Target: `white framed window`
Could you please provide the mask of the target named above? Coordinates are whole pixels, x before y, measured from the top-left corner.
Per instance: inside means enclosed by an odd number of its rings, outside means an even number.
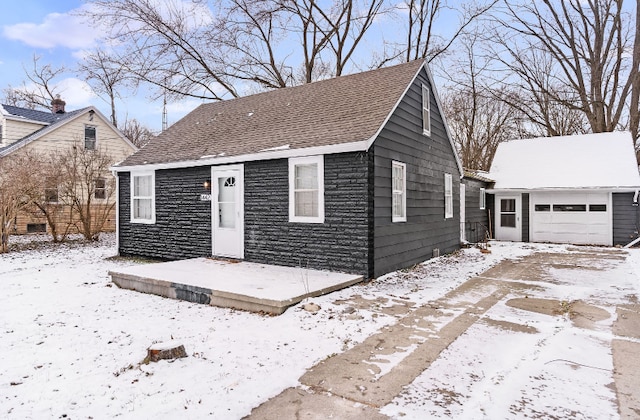
[[[96,127],[94,126],[85,125],[84,136],[84,146],[86,150],[95,150],[96,148]]]
[[[146,223],[151,224],[155,223],[155,172],[141,172],[137,173],[133,172],[131,175],[131,223]]]
[[[289,222],[312,223],[324,223],[324,155],[289,159]]]
[[[406,164],[394,161],[392,163],[392,222],[406,222]]]
[[[428,86],[422,85],[422,110],[423,134],[429,136],[430,136],[431,132],[430,103],[430,90]]]
[[[484,188],[480,188],[479,197],[479,209],[485,209],[486,205],[486,189]]]
[[[445,189],[444,187],[445,210],[445,218],[453,218],[453,188],[452,175],[445,172],[444,177],[444,183]]]

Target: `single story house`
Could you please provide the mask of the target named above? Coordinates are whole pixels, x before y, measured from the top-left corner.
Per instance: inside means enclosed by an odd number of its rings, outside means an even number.
[[[640,178],[632,136],[627,132],[604,133],[518,140],[501,143],[498,147],[488,175],[495,183],[489,192],[495,199],[491,201],[495,238],[499,240],[606,245],[625,245],[638,236],[638,196],[640,188]]]
[[[374,277],[421,262],[437,254],[455,251],[460,245],[460,183],[462,169],[443,115],[433,79],[423,59],[404,64],[199,106],[139,151],[112,168],[118,175],[118,248],[120,255],[141,256],[172,260],[206,256],[220,256],[262,263],[338,271]]]

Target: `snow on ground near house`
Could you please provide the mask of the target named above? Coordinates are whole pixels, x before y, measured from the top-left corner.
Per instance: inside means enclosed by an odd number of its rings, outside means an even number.
[[[97,244],[72,243],[59,245],[26,243],[35,237],[14,238],[13,246],[23,249],[0,256],[0,309],[0,415],[4,418],[136,418],[240,418],[250,413],[251,409],[289,387],[296,386],[301,375],[319,361],[347,349],[398,318],[383,311],[396,298],[422,305],[439,297],[505,258],[518,258],[534,251],[569,252],[564,246],[494,243],[488,256],[473,248],[431,260],[416,270],[399,271],[370,282],[314,299],[322,308],[316,315],[305,311],[298,304],[277,318],[146,295],[113,286],[106,271],[142,262],[108,258],[115,254],[114,237],[108,234]],[[570,398],[589,407],[597,404],[570,386],[576,380],[595,386],[602,381],[611,382],[609,346],[589,346],[595,349],[588,354],[577,354],[582,343],[604,341],[596,332],[572,329],[568,320],[523,311],[498,304],[485,315],[494,319],[518,317],[518,322],[534,324],[540,334],[512,334],[478,322],[465,333],[465,341],[455,342],[400,396],[384,409],[387,414],[403,419],[424,418],[424,412],[437,416],[504,418],[519,412],[517,406],[501,407],[501,401],[512,401],[514,396],[529,399],[528,410],[554,408],[558,399]],[[189,358],[141,365],[149,345],[173,339],[183,343]],[[600,284],[594,276],[578,292],[566,291],[568,297],[576,293],[586,300],[593,293],[586,288],[612,282],[615,270]],[[615,417],[615,403],[602,405],[600,401],[590,412],[594,418]],[[343,302],[357,295],[372,303],[365,309],[349,307]],[[604,369],[576,370],[574,365],[548,359],[569,359]],[[608,300],[623,299],[613,290],[606,290]],[[633,267],[640,267],[637,251],[632,251]],[[459,404],[438,404],[447,398]],[[447,392],[434,395],[431,390],[439,388]],[[613,391],[601,398],[614,399]],[[553,378],[538,385],[539,378]]]

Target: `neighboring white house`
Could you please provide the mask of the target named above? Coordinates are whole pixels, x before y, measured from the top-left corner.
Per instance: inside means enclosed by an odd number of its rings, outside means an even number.
[[[633,141],[630,133],[626,132],[605,133],[519,140],[502,143],[498,146],[488,177],[495,181],[494,188],[486,192],[494,195],[494,226],[495,238],[501,240],[609,245],[628,243],[638,235],[638,191],[640,187],[640,178]]]

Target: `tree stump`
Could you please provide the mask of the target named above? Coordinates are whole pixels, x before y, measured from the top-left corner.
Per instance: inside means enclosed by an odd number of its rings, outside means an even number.
[[[168,342],[158,343],[154,344],[148,348],[147,356],[147,360],[154,362],[161,360],[169,359],[170,360],[180,358],[187,357],[187,355],[184,346],[179,342],[173,340]]]

